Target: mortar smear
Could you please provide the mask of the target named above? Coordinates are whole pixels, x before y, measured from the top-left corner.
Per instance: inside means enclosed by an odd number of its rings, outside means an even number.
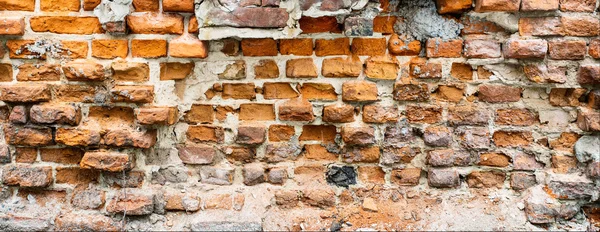
[[[397,7],[397,11],[405,20],[399,20],[394,26],[394,31],[398,34],[407,36],[417,40],[423,41],[431,38],[438,37],[445,40],[455,38],[459,36],[461,30],[464,26],[458,22],[441,16],[437,12],[436,6],[433,0],[400,0]]]

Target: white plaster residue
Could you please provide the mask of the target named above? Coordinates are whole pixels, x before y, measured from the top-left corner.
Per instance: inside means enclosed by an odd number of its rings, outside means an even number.
[[[104,24],[110,22],[117,22],[124,21],[126,16],[130,13],[131,9],[132,0],[103,0],[94,10],[94,15],[96,15],[101,23]]]

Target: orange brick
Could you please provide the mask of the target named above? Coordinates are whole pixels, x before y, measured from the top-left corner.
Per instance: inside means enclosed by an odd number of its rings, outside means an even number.
[[[194,11],[194,0],[163,0],[163,11],[168,12],[188,12],[193,13]]]
[[[17,75],[17,81],[56,81],[60,80],[60,67],[55,64],[35,64],[27,63],[19,66],[19,72]]]
[[[281,55],[292,55],[305,56],[309,56],[313,54],[313,42],[311,38],[305,38],[303,39],[283,39],[279,41],[280,51]]]
[[[48,32],[60,34],[95,34],[104,32],[99,21],[97,17],[86,17],[64,16],[35,16],[30,19],[30,25],[32,30],[36,32]]]
[[[9,64],[4,63],[0,63],[0,82],[9,82],[13,80],[13,73],[12,66],[9,62]]]
[[[277,43],[274,39],[243,39],[241,42],[241,46],[242,52],[244,56],[275,56],[278,54]]]
[[[165,57],[167,54],[167,40],[156,39],[142,40],[135,39],[131,41],[131,51],[133,57],[152,58]]]
[[[83,9],[86,11],[93,11],[97,5],[98,6],[100,4],[101,0],[83,0]]]
[[[439,14],[456,13],[461,13],[471,8],[472,6],[473,0],[436,0],[437,5]]]
[[[88,54],[88,49],[89,49],[87,41],[61,41],[62,47],[62,51],[61,56],[70,58],[74,59],[81,58],[86,58]]]
[[[183,34],[184,27],[183,16],[176,14],[143,13],[138,14],[130,15],[127,16],[127,23],[132,33],[137,34]]]
[[[349,38],[338,38],[336,39],[317,39],[315,42],[315,52],[317,56],[321,56],[342,55],[346,55],[350,54],[350,42]]]
[[[1,18],[0,19],[0,35],[23,35],[24,33],[25,27],[25,23],[24,18],[20,17],[21,18],[7,17],[3,17]]]
[[[262,121],[275,120],[275,116],[274,107],[272,104],[261,104],[250,103],[246,104],[241,104],[240,109],[239,120],[253,120]]]
[[[136,12],[158,12],[159,10],[159,0],[133,0],[133,5],[135,9]]]
[[[208,50],[207,41],[202,41],[195,36],[187,34],[174,39],[169,42],[169,54],[171,57],[188,58],[206,58],[208,55]]]
[[[385,35],[394,33],[394,31],[393,27],[398,17],[394,16],[378,16],[374,18],[373,23],[373,31],[381,33]]]
[[[69,11],[76,12],[80,10],[80,0],[40,0],[40,8],[42,11],[57,12]]]
[[[387,45],[386,38],[354,38],[352,42],[351,49],[352,53],[356,55],[363,56],[371,56],[384,55],[387,49]]]
[[[341,33],[341,26],[337,21],[336,17],[332,16],[325,16],[321,17],[314,18],[310,17],[301,17],[299,21],[300,28],[303,34],[312,33],[319,33],[326,32],[337,33]]]
[[[121,58],[126,58],[128,53],[128,41],[126,40],[97,39],[99,40],[92,40],[92,56],[97,58],[108,59],[112,59],[120,57]]]
[[[199,27],[197,19],[195,16],[191,16],[189,21],[188,28],[188,33],[198,33],[199,31]]]
[[[3,10],[10,11],[34,11],[35,7],[35,0],[0,0],[0,11],[5,11]]]

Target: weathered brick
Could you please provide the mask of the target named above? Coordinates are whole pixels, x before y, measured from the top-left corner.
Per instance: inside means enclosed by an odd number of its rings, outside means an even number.
[[[29,116],[28,112],[28,108],[24,106],[20,105],[18,106],[16,106],[12,107],[11,111],[8,117],[8,121],[14,124],[25,124],[27,121]]]
[[[523,172],[512,172],[511,174],[511,178],[510,183],[511,187],[516,190],[524,190],[535,185],[536,185],[536,179],[534,174]]]
[[[412,60],[410,64],[410,75],[415,78],[424,79],[438,79],[442,77],[442,64],[437,62],[430,62],[429,60],[423,59],[415,59],[417,60]]]
[[[371,104],[363,106],[363,112],[362,116],[364,122],[371,123],[387,123],[394,122],[398,121],[398,110],[395,106],[391,105]]]
[[[464,53],[465,57],[470,58],[498,58],[502,56],[501,48],[500,43],[494,40],[472,39],[467,39],[464,43]]]
[[[350,105],[345,104],[341,105],[335,104],[334,105],[330,105],[324,106],[323,111],[323,118],[322,116],[323,121],[327,122],[342,123],[349,122],[353,122],[354,120],[354,107]]]
[[[341,33],[341,26],[338,22],[335,16],[310,17],[305,16],[300,18],[299,22],[300,28],[304,34],[311,33],[319,33],[326,32],[337,33]]]
[[[493,140],[495,145],[499,147],[513,147],[528,146],[533,142],[533,138],[530,131],[505,131],[501,130],[499,131],[495,131],[493,135]]]
[[[376,84],[371,82],[363,81],[349,81],[343,83],[342,88],[342,97],[343,101],[358,102],[378,101],[378,90]]]
[[[390,38],[388,44],[388,48],[391,55],[402,56],[416,56],[420,54],[421,48],[421,42],[417,40],[410,39],[404,36],[400,36],[394,33]]]
[[[24,64],[19,66],[19,72],[16,77],[18,81],[58,81],[60,78],[60,66],[53,64]]]
[[[113,59],[118,57],[122,58],[126,58],[128,53],[128,40],[98,39],[92,41],[92,56],[97,58],[108,59]]]
[[[103,139],[103,143],[104,145],[120,147],[151,148],[156,142],[157,137],[156,130],[139,131],[128,129],[115,129],[113,130],[109,130],[104,134]]]
[[[317,68],[312,58],[301,58],[299,59],[294,59],[286,61],[286,76],[292,78],[317,78],[318,74]]]
[[[487,125],[489,118],[489,111],[471,106],[458,106],[456,107],[452,107],[448,109],[448,120],[451,125]]]
[[[171,57],[184,58],[206,58],[208,55],[208,47],[207,42],[199,40],[196,36],[194,36],[187,34],[185,34],[169,41],[169,54]]]
[[[272,104],[259,104],[250,103],[246,104],[241,104],[240,107],[240,112],[239,119],[242,120],[255,120],[262,121],[273,120],[275,119],[275,115],[274,108]]]
[[[194,1],[192,0],[165,0],[162,2],[163,6],[163,10],[166,12],[170,11],[181,12],[188,12],[193,13],[194,11]]]
[[[395,33],[393,27],[396,22],[397,18],[396,16],[378,16],[373,19],[373,32],[377,32],[386,35]]]
[[[30,19],[30,26],[33,31],[38,32],[48,32],[60,34],[97,34],[105,32],[102,28],[100,23],[96,17],[88,17],[66,16],[35,16]]]
[[[409,121],[413,123],[434,123],[438,122],[442,120],[442,108],[435,106],[420,106],[408,105],[406,108],[406,115]]]
[[[237,136],[235,142],[239,144],[252,145],[258,145],[262,144],[265,140],[266,136],[266,128],[262,125],[241,125],[239,126],[238,127],[238,131]]]
[[[374,132],[375,134],[374,128],[369,126],[344,126],[341,131],[342,139],[346,145],[369,145],[375,142]]]
[[[102,150],[96,151],[87,151],[83,156],[80,164],[81,168],[88,169],[95,169],[112,172],[119,172],[132,169],[135,165],[132,155],[125,153],[117,152]]]
[[[195,104],[191,106],[190,110],[185,113],[184,117],[185,121],[192,123],[211,123],[214,121],[215,115],[215,111],[212,105],[203,105]]]
[[[204,183],[218,185],[231,185],[233,180],[233,175],[234,169],[220,167],[216,166],[218,167],[206,167],[200,170],[200,172],[201,182]],[[209,206],[205,207],[209,208]]]
[[[389,80],[395,80],[398,75],[399,67],[399,63],[397,59],[393,56],[383,56],[371,57],[366,60],[366,64],[365,75],[370,78],[376,79]]]
[[[549,95],[549,103],[553,106],[578,106],[580,103],[578,99],[586,93],[586,89],[580,88],[552,88]]]
[[[165,204],[165,210],[180,210],[188,212],[194,212],[200,210],[201,206],[201,198],[195,193],[184,193],[168,192],[164,194]]]
[[[589,56],[590,56],[595,59],[600,59],[600,39],[594,39],[590,41],[589,46],[588,52]]]
[[[594,90],[592,90],[588,95],[588,106],[591,108],[596,109],[600,109],[600,90],[598,89]]]
[[[196,65],[192,62],[187,63],[171,62],[167,62],[165,63],[161,63],[160,66],[160,80],[180,80],[184,79],[192,74],[195,66]]]
[[[521,94],[522,90],[521,88],[501,85],[480,85],[479,88],[478,96],[480,100],[485,102],[492,103],[517,102],[521,99]]]
[[[361,166],[358,168],[359,180],[363,183],[369,183],[384,184],[385,182],[385,173],[382,169],[381,167],[373,166]]]
[[[517,39],[510,39],[503,45],[504,52],[504,56],[507,58],[523,59],[530,58],[544,58],[548,50],[548,46],[546,40],[536,39],[523,39],[525,40]]]
[[[561,19],[558,17],[542,17],[528,18],[524,17],[519,19],[519,32],[521,36],[526,36],[530,35],[537,36],[542,36],[561,35],[563,31],[561,25]]]
[[[101,64],[89,61],[71,61],[62,66],[63,73],[64,73],[66,78],[71,81],[101,81],[105,80],[107,76],[105,70],[104,66]]]
[[[50,185],[53,182],[52,169],[50,166],[32,166],[25,164],[17,164],[15,165],[7,165],[3,166],[2,171],[2,177],[3,183],[10,186],[31,187],[45,187]]]
[[[490,144],[490,136],[488,128],[480,127],[470,128],[460,127],[455,130],[455,133],[459,136],[461,145],[468,149],[485,149],[489,148]]]
[[[424,83],[420,84],[411,84],[395,83],[393,92],[394,100],[401,101],[418,101],[422,102],[428,100],[430,96],[430,92],[427,84]]]
[[[123,191],[119,191],[116,196],[112,200],[108,202],[106,207],[106,211],[110,213],[121,213],[125,212],[130,215],[147,215],[152,213],[154,209],[154,193],[146,191],[137,189],[126,189]]]
[[[552,166],[555,173],[561,173],[563,174],[568,173],[575,169],[576,169],[578,161],[577,161],[576,157],[572,156],[553,155],[551,159]]]
[[[496,171],[476,171],[470,173],[467,177],[467,183],[469,187],[474,188],[488,188],[492,187],[501,188],[504,184],[506,177],[505,173],[500,172]]]
[[[315,42],[315,48],[314,48],[316,56],[321,56],[344,55],[350,55],[350,42],[349,38],[337,38],[335,39],[316,39]]]
[[[295,130],[293,126],[285,125],[271,125],[268,130],[268,133],[269,141],[276,142],[285,141],[289,141],[295,134]]]
[[[563,60],[580,60],[585,58],[586,52],[586,42],[582,40],[552,40],[548,43],[549,47],[548,51],[550,59]]]
[[[158,0],[133,0],[133,2],[132,2],[136,12],[158,12],[159,10],[159,5],[160,5]]]
[[[205,142],[209,142],[222,143],[224,138],[224,131],[222,127],[212,126],[206,125],[206,126],[203,125],[199,126],[189,126],[189,127],[186,133],[188,140],[198,143]]]
[[[478,165],[497,167],[507,167],[510,163],[510,157],[505,155],[506,154],[500,153],[489,152],[487,153],[481,153],[479,157],[479,160]]]
[[[566,74],[566,67],[562,66],[548,66],[542,63],[543,64],[528,64],[523,66],[523,71],[526,77],[531,81],[538,83],[565,83],[567,79]]]
[[[421,175],[421,169],[419,168],[405,168],[403,169],[397,170],[393,170],[392,172],[390,181],[395,184],[403,186],[414,186],[419,184],[419,182]]]
[[[254,83],[226,83],[228,84],[223,84],[223,89],[222,98],[225,99],[255,99],[256,97],[255,87]]]
[[[51,162],[65,164],[79,164],[84,153],[84,151],[78,148],[40,148],[40,157],[42,161],[47,162]]]
[[[9,0],[4,0],[0,1],[0,10],[5,11],[34,11],[35,5],[35,0],[23,0],[19,1]]]
[[[42,11],[57,12],[62,12],[66,11],[77,12],[80,10],[80,1],[76,0],[41,0],[40,3],[40,8]]]
[[[0,63],[0,82],[11,82],[13,79],[13,68],[11,64],[8,64]]]
[[[308,144],[304,145],[304,150],[303,152],[304,158],[311,160],[321,160],[334,161],[338,160],[338,155],[334,153],[329,152],[323,145],[319,144]]]
[[[577,12],[593,12],[596,5],[594,0],[561,0],[560,3],[560,10],[562,11]]]
[[[350,58],[352,57],[346,58],[341,58],[328,58],[323,60],[322,65],[322,75],[325,77],[358,77],[362,71],[362,66],[363,66],[362,62],[358,59]]]
[[[263,86],[263,95],[265,99],[287,99],[296,98],[299,96],[296,90],[295,90],[291,87],[290,83],[284,83],[278,82],[276,83],[264,83]]]
[[[439,14],[456,13],[461,13],[471,8],[472,6],[473,0],[461,0],[457,1],[449,0],[436,0],[438,12]]]
[[[585,15],[581,16],[564,16],[560,18],[562,31],[562,35],[567,36],[596,36],[600,35],[600,22],[597,17]]]
[[[184,164],[209,164],[213,163],[217,154],[214,148],[209,146],[199,146],[195,147],[181,147],[178,149],[179,153],[178,154],[180,158]]]
[[[471,165],[471,158],[469,153],[465,151],[456,151],[452,149],[444,149],[442,150],[432,150],[428,152],[427,159],[427,163],[432,166],[437,167],[465,166]]]
[[[41,146],[52,145],[54,142],[51,128],[41,128],[23,127],[11,125],[5,125],[4,128],[5,139],[7,144],[15,145],[28,146]]]
[[[177,122],[178,116],[178,112],[177,107],[144,107],[136,109],[136,118],[139,123],[145,125],[152,125],[156,124],[161,125],[172,125]]]
[[[35,105],[30,108],[30,117],[31,121],[35,123],[46,124],[59,124],[78,125],[81,119],[81,113],[79,107],[75,105],[69,104],[38,104],[40,105]]]
[[[241,46],[242,52],[244,56],[275,56],[278,54],[277,41],[273,39],[243,39],[241,42]]]
[[[99,179],[100,174],[97,170],[83,169],[76,167],[56,167],[56,183],[65,183],[75,185],[80,185],[84,186],[90,183],[95,182]]]
[[[96,146],[100,144],[101,136],[99,131],[97,130],[81,128],[58,128],[56,132],[56,139],[55,137],[57,143],[62,144],[69,146]]]
[[[579,128],[585,131],[600,131],[600,112],[595,111],[591,109],[583,108],[581,108],[578,112],[577,120],[577,124]]]
[[[452,135],[451,131],[447,127],[441,126],[430,126],[425,129],[423,136],[423,139],[426,145],[436,147],[444,147],[449,146],[452,140]]]
[[[99,230],[110,230],[112,231],[121,229],[121,226],[118,221],[116,221],[109,217],[103,215],[99,213],[85,213],[74,211],[76,212],[68,212],[61,214],[56,218],[55,223],[57,230],[71,231],[78,230],[88,230],[92,231]]]
[[[436,91],[436,95],[438,99],[442,101],[455,102],[460,102],[462,99],[465,93],[465,86],[460,84],[455,84],[457,85],[440,85]]]
[[[385,55],[387,48],[387,43],[385,38],[354,38],[352,41],[351,50],[352,54],[360,56],[372,56]]]
[[[279,40],[279,50],[282,55],[309,56],[313,54],[313,42],[311,38],[303,38],[301,39],[285,39]]]
[[[521,3],[521,11],[553,11],[558,9],[559,4],[559,0],[522,0]]]
[[[243,183],[246,185],[251,186],[266,182],[266,170],[264,166],[260,163],[253,163],[249,164],[246,164],[242,169],[242,174],[244,178]]]
[[[460,181],[459,176],[457,171],[453,169],[429,169],[428,176],[428,180],[429,186],[433,187],[442,188],[449,188],[456,187],[460,185]]]
[[[475,11],[480,12],[488,12],[501,11],[514,12],[519,11],[521,0],[511,0],[507,1],[499,0],[477,0],[475,6]]]
[[[139,14],[133,14],[126,16],[127,24],[132,33],[137,34],[183,34],[184,27],[183,16],[176,14],[145,13],[141,13]]]
[[[304,125],[302,128],[302,132],[299,137],[299,141],[319,141],[322,143],[334,143],[335,138],[337,134],[335,126],[331,125]]]
[[[15,161],[18,163],[33,163],[36,161],[37,157],[37,153],[38,153],[36,148],[29,148],[17,147],[16,146],[14,155],[15,157]]]
[[[513,109],[507,108],[509,109],[500,109],[496,110],[496,116],[495,123],[499,125],[504,125],[525,126],[529,126],[535,124],[538,120],[538,115],[534,112],[528,109],[520,108],[511,108]]]
[[[255,78],[260,79],[268,79],[275,78],[279,77],[279,68],[275,60],[269,59],[262,59],[264,60],[260,60],[258,64],[254,67]]]
[[[334,87],[330,84],[324,83],[303,83],[299,89],[301,93],[303,99],[311,101],[332,101],[338,99],[337,94]]]
[[[205,26],[222,26],[237,27],[260,28],[282,28],[286,26],[289,16],[289,14],[285,8],[253,7],[255,8],[249,7],[245,8],[239,7],[241,8],[236,8],[230,11],[226,11],[219,8],[212,8],[207,14],[207,20],[205,20]]]
[[[11,35],[22,36],[25,32],[25,23],[24,18],[20,17],[19,18],[15,17],[2,17],[0,20],[2,23],[0,26],[0,35]]]
[[[131,42],[131,52],[133,57],[150,58],[154,58],[165,57],[167,54],[167,41],[159,39],[132,39]]]
[[[129,85],[116,85],[111,90],[112,97],[112,101],[117,102],[143,103],[150,103],[154,101],[154,86],[146,85],[139,85],[135,86]]]
[[[600,85],[600,66],[591,64],[580,65],[578,72],[577,80],[579,84],[586,85],[586,84],[593,85]]]
[[[427,40],[426,47],[426,53],[427,57],[433,58],[442,57],[448,58],[457,57],[461,57],[463,46],[463,40],[461,39],[448,40],[446,41],[440,38],[432,38]]]
[[[298,98],[299,99],[291,99],[284,102],[283,104],[279,105],[278,111],[280,120],[289,121],[310,121],[314,120],[313,110],[312,108],[312,104],[306,100]]]

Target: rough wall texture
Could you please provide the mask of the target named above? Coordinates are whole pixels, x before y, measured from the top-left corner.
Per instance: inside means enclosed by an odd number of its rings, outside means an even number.
[[[597,0],[416,0],[409,1],[323,0],[110,0],[0,0],[0,157],[1,167],[0,230],[353,230],[358,229],[397,230],[524,230],[563,229],[599,231],[600,225],[600,20]]]

